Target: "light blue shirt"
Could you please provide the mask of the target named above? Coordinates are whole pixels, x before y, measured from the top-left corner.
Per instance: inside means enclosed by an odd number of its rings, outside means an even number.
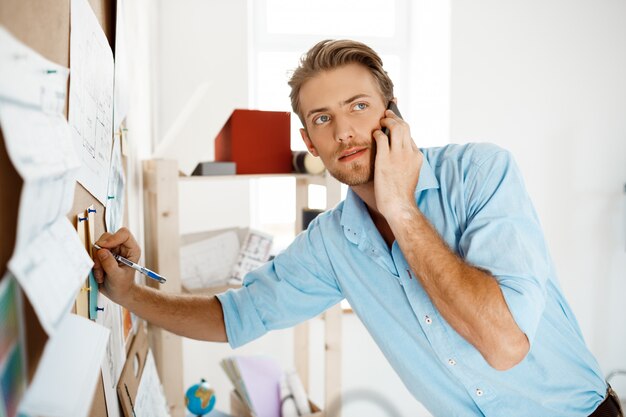
[[[531,348],[525,359],[510,370],[498,371],[490,367],[478,351],[455,331],[438,312],[410,268],[397,242],[389,249],[371,219],[363,201],[350,190],[345,200],[336,207],[317,217],[295,241],[272,261],[246,276],[243,287],[220,295],[229,343],[233,347],[240,346],[274,329],[289,327],[319,314],[345,297],[412,394],[436,417],[471,416],[505,417],[587,417],[602,402],[607,387],[596,361],[586,346],[576,320],[559,287],[538,218],[525,189],[520,171],[507,151],[491,144],[469,144],[423,149],[424,159],[415,196],[417,205],[453,251],[470,264],[487,270],[497,279],[513,317],[529,339]]]

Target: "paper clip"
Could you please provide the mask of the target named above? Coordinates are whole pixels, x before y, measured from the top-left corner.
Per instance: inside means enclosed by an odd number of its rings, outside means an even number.
[[[78,217],[78,220],[81,221],[86,221],[89,219],[86,217]]]
[[[96,311],[104,311],[104,307],[96,307]]]
[[[107,199],[110,200],[115,199],[115,196],[107,196]]]
[[[96,213],[96,209],[94,209],[88,208],[88,213]]]
[[[82,287],[81,290],[83,292],[87,292],[91,290],[91,288],[89,287]]]
[[[57,70],[49,69],[45,72],[48,74],[53,74],[57,73]]]

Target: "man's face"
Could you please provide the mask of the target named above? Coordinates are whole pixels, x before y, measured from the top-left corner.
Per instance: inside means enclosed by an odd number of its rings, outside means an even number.
[[[383,116],[386,106],[377,83],[367,68],[359,64],[349,64],[336,69],[322,72],[306,82],[301,88],[299,97],[306,128],[301,130],[303,140],[312,154],[321,158],[330,174],[341,182],[351,186],[366,184],[374,179],[375,142],[372,136],[373,131],[380,128],[380,120]]]

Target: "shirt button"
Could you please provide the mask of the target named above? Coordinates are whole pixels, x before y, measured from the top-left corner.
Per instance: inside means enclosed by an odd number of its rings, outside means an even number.
[[[479,389],[476,389],[475,394],[476,392],[476,395],[480,397],[481,396],[483,395],[483,390]]]
[[[424,319],[427,324],[431,324],[432,323],[432,319],[427,315],[426,316],[425,314]]]
[[[449,359],[448,362],[449,365],[452,366],[456,365],[456,361],[453,359]]]

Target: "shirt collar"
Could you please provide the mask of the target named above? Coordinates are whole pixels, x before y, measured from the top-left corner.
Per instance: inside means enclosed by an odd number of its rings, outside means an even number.
[[[369,216],[365,204],[357,194],[349,187],[344,201],[340,224],[342,225],[344,234],[348,240],[355,244],[359,244],[362,231],[362,226],[367,219],[365,216]]]
[[[431,166],[427,159],[425,154],[422,152],[423,156],[418,183],[415,194],[416,196],[423,191],[428,189],[439,188],[439,184],[438,180],[435,175]]]

